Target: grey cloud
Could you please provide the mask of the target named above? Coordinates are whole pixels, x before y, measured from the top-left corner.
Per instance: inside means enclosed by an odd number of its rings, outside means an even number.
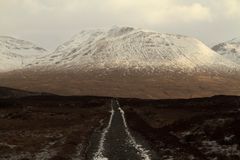
[[[240,11],[240,0],[150,0],[100,0],[25,0],[0,0],[0,35],[8,35],[36,42],[46,48],[53,49],[61,43],[67,40],[84,28],[89,28],[110,27],[116,25],[132,26],[140,28],[150,29],[165,33],[177,33],[197,37],[208,45],[212,45],[235,37],[240,36]]]

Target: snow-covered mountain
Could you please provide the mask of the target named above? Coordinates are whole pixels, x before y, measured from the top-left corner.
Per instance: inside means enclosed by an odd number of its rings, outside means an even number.
[[[0,74],[0,83],[5,86],[26,90],[33,91],[53,93],[67,95],[85,95],[142,98],[185,98],[209,96],[223,94],[240,95],[240,69],[239,65],[225,58],[209,48],[200,41],[194,38],[180,35],[168,34],[164,34],[152,31],[127,27],[116,27],[109,29],[87,30],[81,32],[70,40],[60,46],[52,53],[37,58],[26,66],[29,66],[23,70],[11,72],[6,74]]]
[[[164,34],[151,31],[147,31],[142,29],[136,29],[128,27],[116,27],[109,30],[89,30],[83,31],[74,37],[69,41],[61,45],[51,54],[38,59],[35,63],[45,66],[51,66],[55,68],[62,69],[84,70],[109,69],[125,69],[127,70],[132,69],[136,70],[149,69],[149,71],[157,71],[161,70],[172,71],[176,70],[189,72],[194,71],[228,71],[237,69],[237,64],[223,58],[218,54],[213,51],[197,39],[180,35]]]
[[[236,63],[240,64],[240,38],[235,38],[235,39],[222,43],[219,44],[214,46],[215,47],[212,47],[213,50],[217,52],[221,55],[230,60]]]
[[[47,54],[47,51],[44,49],[30,42],[13,38],[11,37],[4,36],[0,36],[0,72],[5,72],[17,69],[20,69],[27,65],[27,64],[32,62],[37,57]]]

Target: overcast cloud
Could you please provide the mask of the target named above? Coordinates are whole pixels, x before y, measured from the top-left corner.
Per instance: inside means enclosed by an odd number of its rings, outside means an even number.
[[[176,33],[196,37],[210,46],[219,42],[225,41],[240,36],[240,0],[0,0],[0,35],[7,35],[23,39],[32,41],[48,49],[54,49],[59,44],[64,42],[83,29],[92,28],[108,28],[112,26],[132,26],[137,28],[141,28],[153,30],[164,33]]]

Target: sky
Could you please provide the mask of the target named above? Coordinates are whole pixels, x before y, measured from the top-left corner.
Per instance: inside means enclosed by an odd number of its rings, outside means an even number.
[[[167,33],[180,34],[195,37],[199,39],[209,46],[238,37],[240,37],[240,0],[0,0],[0,35],[10,36],[31,41],[50,50],[54,50],[57,46],[66,41],[82,30],[90,28],[110,28],[113,26],[128,26],[152,30],[163,33]]]

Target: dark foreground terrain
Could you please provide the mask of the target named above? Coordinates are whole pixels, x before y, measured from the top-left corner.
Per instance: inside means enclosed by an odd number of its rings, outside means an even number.
[[[106,106],[106,99],[102,98],[76,97],[41,96],[37,96],[33,97],[29,97],[13,99],[4,99],[0,100],[0,159],[3,160],[51,160],[84,159],[85,152],[89,137],[94,130],[110,116],[108,110],[109,110]]]
[[[91,151],[92,139],[94,134],[102,134],[97,137],[101,137],[109,122],[111,111],[115,105],[115,114],[113,115],[112,124],[105,136],[106,140],[103,146],[105,150],[98,149],[100,154],[107,155],[112,153],[106,153],[114,149],[120,151],[124,151],[124,147],[119,150],[112,144],[125,144],[118,141],[117,135],[121,133],[123,138],[129,136],[137,141],[140,139],[135,136],[141,136],[147,144],[147,147],[141,142],[143,148],[147,148],[154,151],[154,157],[149,153],[151,159],[172,160],[240,160],[240,97],[228,96],[217,96],[209,98],[192,99],[184,100],[150,100],[128,99],[115,99],[111,106],[112,98],[96,97],[64,97],[46,94],[35,94],[29,93],[26,95],[21,92],[17,91],[10,95],[5,88],[0,95],[0,131],[0,160],[82,160],[89,159],[89,152],[96,154],[99,152]],[[121,132],[124,130],[115,131],[114,128],[120,129],[124,127],[127,132]],[[96,146],[100,146],[98,139],[95,139]],[[114,121],[122,122],[118,127]],[[123,122],[125,116],[127,127]],[[121,159],[118,155],[114,160]],[[111,139],[112,135],[116,138]]]
[[[231,96],[216,96],[211,98],[207,98],[184,100],[158,100],[160,101],[124,99],[120,100],[120,102],[124,107],[129,127],[135,131],[140,133],[150,142],[152,147],[158,153],[161,160],[191,160],[195,159],[200,160],[240,160],[240,98]]]

